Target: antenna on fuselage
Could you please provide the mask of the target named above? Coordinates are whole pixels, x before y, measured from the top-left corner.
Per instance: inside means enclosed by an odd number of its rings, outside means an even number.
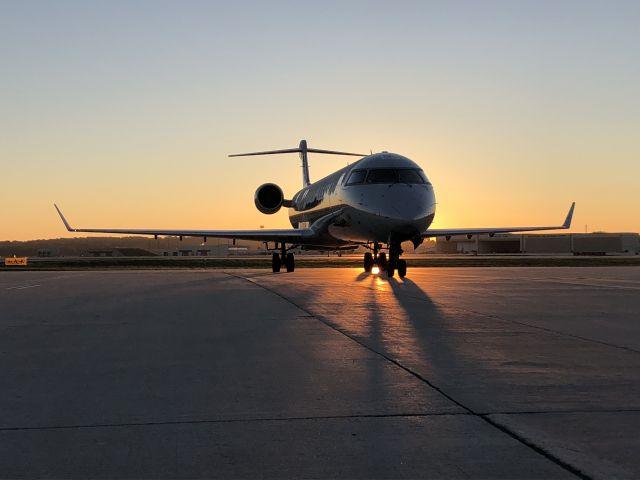
[[[300,142],[298,148],[256,152],[227,155],[230,157],[264,155],[287,153],[298,153],[302,162],[303,186],[305,187],[311,184],[310,180],[308,161],[308,152],[315,153],[338,155],[365,156],[365,154],[354,153],[326,150],[320,149],[308,148],[306,140],[302,139]]]

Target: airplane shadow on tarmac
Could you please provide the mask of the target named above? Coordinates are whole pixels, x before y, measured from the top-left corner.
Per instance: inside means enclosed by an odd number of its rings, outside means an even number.
[[[443,360],[439,353],[445,352],[445,358],[457,357],[455,349],[441,333],[446,322],[438,307],[420,287],[408,279],[397,280],[361,272],[357,277],[357,287],[353,288],[350,303],[354,302],[357,310],[349,315],[332,316],[334,324],[365,346],[430,381],[439,377],[438,364]],[[369,364],[366,383],[363,387],[368,398],[378,399],[387,413],[417,415],[432,411],[438,411],[439,395],[425,384],[423,389],[418,380],[414,380],[393,363],[376,361]],[[373,478],[387,467],[377,459],[372,459],[369,472]],[[373,435],[371,449],[386,448],[385,435]]]
[[[365,334],[358,338],[362,343],[404,366],[468,408],[480,413],[502,413],[506,411],[529,411],[552,408],[557,409],[567,404],[591,402],[607,393],[597,386],[588,394],[576,390],[572,385],[577,369],[583,368],[579,361],[574,367],[562,364],[556,355],[548,352],[541,354],[541,349],[552,340],[558,342],[557,336],[542,332],[495,317],[453,305],[443,305],[434,301],[426,291],[410,279],[398,279],[360,273],[355,279],[358,285],[368,286],[374,290],[371,315],[372,331],[379,330],[376,334]],[[436,292],[440,285],[434,284],[433,288]]]
[[[362,337],[371,348],[393,359],[404,362],[410,362],[410,368],[420,367],[431,375],[437,372],[438,365],[443,360],[449,364],[456,361],[458,354],[447,333],[448,319],[427,293],[414,282],[406,278],[401,280],[361,272],[355,280],[369,289],[371,293],[368,297],[369,334]]]
[[[459,382],[462,376],[471,374],[474,378],[484,369],[480,358],[466,354],[466,335],[462,332],[455,316],[450,315],[432,300],[428,293],[409,278],[399,279],[365,273],[361,273],[355,279],[359,286],[365,286],[373,290],[368,303],[369,325],[368,332],[362,331],[356,334],[359,340],[372,349],[399,363],[437,386],[445,386],[454,382]]]

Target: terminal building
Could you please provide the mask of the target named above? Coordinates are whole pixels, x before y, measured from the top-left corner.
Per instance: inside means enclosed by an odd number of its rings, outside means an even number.
[[[636,233],[592,233],[590,234],[508,234],[461,236],[453,236],[449,238],[439,237],[436,242],[436,253],[449,254],[463,253],[468,254],[538,254],[545,255],[549,254],[582,255],[638,255],[640,251],[640,236]]]

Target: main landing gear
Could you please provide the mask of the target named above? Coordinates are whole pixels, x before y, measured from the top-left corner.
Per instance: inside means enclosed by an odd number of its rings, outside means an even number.
[[[283,243],[281,249],[281,254],[274,252],[272,255],[272,271],[275,273],[280,272],[283,263],[287,272],[294,272],[295,268],[295,261],[294,254],[288,251]]]
[[[393,243],[389,245],[389,259],[384,252],[378,252],[382,247],[377,243],[373,243],[373,253],[367,251],[364,256],[364,268],[365,272],[370,273],[373,271],[374,266],[377,266],[380,272],[385,272],[389,278],[393,277],[397,271],[399,277],[404,278],[407,272],[407,265],[405,260],[399,258],[403,252],[399,243]]]

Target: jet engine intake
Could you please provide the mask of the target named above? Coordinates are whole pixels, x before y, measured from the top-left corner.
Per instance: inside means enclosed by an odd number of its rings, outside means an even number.
[[[284,195],[282,189],[277,185],[273,183],[265,183],[257,188],[254,197],[254,201],[257,208],[261,213],[268,214],[273,214],[279,211],[282,206],[290,206],[290,201],[284,199]]]

